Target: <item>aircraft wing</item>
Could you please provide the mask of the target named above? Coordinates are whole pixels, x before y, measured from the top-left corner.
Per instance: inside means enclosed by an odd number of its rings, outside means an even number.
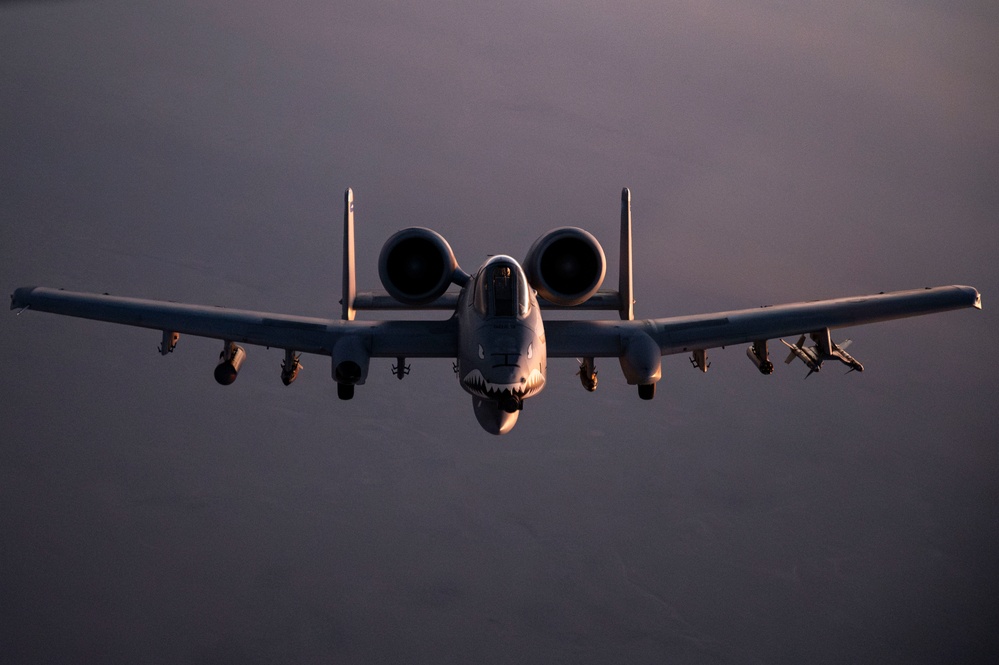
[[[453,320],[437,321],[348,321],[297,316],[87,293],[67,291],[42,287],[18,288],[11,297],[11,309],[28,309],[165,331],[330,356],[335,343],[343,336],[358,336],[371,357],[457,357],[457,325]]]
[[[633,321],[545,321],[545,327],[549,357],[620,357],[635,334],[646,333],[658,346],[662,355],[674,354],[809,333],[817,331],[890,320],[969,307],[981,308],[980,294],[972,287],[955,285],[872,295],[778,305],[700,315]]]

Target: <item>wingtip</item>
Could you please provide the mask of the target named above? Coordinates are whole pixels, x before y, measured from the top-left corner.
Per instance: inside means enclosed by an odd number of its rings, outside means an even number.
[[[18,288],[10,295],[11,301],[10,310],[23,310],[29,306],[29,301],[28,297],[33,290],[38,287],[32,286]]]
[[[981,311],[983,307],[982,304],[981,296],[980,292],[972,287],[967,287],[973,292],[974,298],[973,307]]]
[[[952,285],[951,288],[955,288],[967,297],[967,305],[975,308],[981,310],[982,308],[981,294],[975,287],[964,285]]]

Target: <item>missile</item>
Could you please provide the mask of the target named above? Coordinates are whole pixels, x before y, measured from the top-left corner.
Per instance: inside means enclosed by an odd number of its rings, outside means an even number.
[[[577,374],[580,378],[581,383],[585,390],[592,392],[596,390],[598,381],[594,360],[593,358],[584,358],[580,363],[579,370]]]

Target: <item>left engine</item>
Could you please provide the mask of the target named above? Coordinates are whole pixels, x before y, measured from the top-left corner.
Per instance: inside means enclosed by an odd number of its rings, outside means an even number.
[[[590,233],[576,227],[563,227],[550,231],[535,241],[528,252],[524,266],[527,279],[543,298],[558,305],[565,306],[579,305],[595,294],[601,285],[606,271],[606,259],[600,244]]]
[[[379,258],[379,273],[383,286],[392,297],[407,305],[424,305],[434,301],[446,291],[459,268],[451,247],[441,235],[427,228],[411,227],[398,232],[388,239],[382,249]]]

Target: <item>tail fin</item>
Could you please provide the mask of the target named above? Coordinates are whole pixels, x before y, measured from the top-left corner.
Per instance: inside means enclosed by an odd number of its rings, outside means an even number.
[[[632,265],[633,261],[632,240],[631,196],[629,188],[623,188],[621,198],[620,258],[618,295],[620,302],[619,312],[621,320],[634,320],[633,280]]]
[[[355,319],[355,310],[354,306],[356,295],[354,237],[354,205],[352,189],[347,188],[344,197],[343,261],[342,290],[342,319],[349,321]]]

